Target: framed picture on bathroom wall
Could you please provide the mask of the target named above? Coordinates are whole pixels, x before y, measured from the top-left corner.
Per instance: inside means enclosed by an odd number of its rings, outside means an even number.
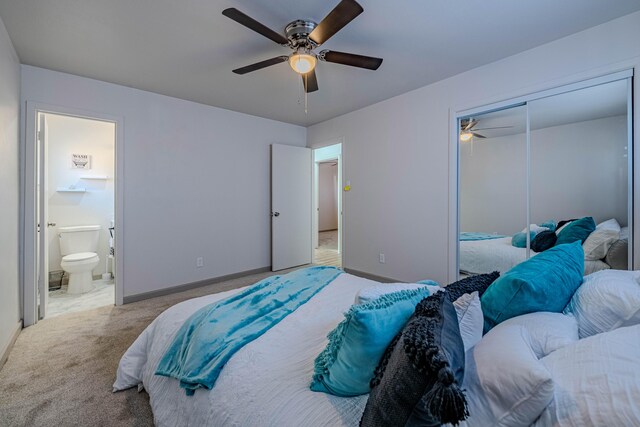
[[[86,154],[71,154],[71,169],[91,169],[91,156]]]

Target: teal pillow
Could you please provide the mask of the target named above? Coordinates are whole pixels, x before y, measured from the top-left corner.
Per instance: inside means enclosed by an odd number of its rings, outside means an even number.
[[[580,242],[576,242],[553,247],[517,265],[493,282],[481,297],[481,304],[485,322],[484,328],[485,333],[498,324],[510,318],[529,313],[542,311],[549,312],[562,312],[579,286],[582,282],[584,267],[584,253]]]
[[[596,225],[592,217],[584,217],[571,222],[562,229],[558,235],[556,245],[571,243],[579,240],[581,245],[595,229]]]
[[[310,389],[314,391],[323,392],[344,397],[362,395],[370,392],[370,382],[374,375],[374,371],[386,349],[395,336],[399,333],[415,310],[416,305],[423,299],[430,295],[429,287],[405,290],[384,295],[368,303],[353,305],[345,315],[345,319],[328,335],[329,343],[315,360],[314,373]]]
[[[512,240],[512,246],[520,248],[525,248],[526,246],[526,232],[520,232],[513,235]],[[535,238],[536,234],[535,232],[531,231],[530,232],[530,241],[531,241]]]
[[[550,229],[548,230],[556,232],[557,225],[555,221],[551,220],[538,224],[541,226],[539,227],[544,227]]]

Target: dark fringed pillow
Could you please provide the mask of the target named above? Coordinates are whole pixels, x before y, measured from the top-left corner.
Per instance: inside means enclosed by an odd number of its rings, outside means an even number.
[[[450,284],[444,288],[449,296],[450,301],[453,302],[465,294],[469,294],[477,291],[480,297],[493,282],[500,276],[499,272],[495,271],[487,274],[482,274],[471,276]]]
[[[460,388],[464,374],[464,348],[459,329],[456,311],[445,292],[437,292],[419,303],[414,314],[402,331],[394,339],[383,356],[371,382],[372,389],[360,425],[364,427],[421,425],[419,426],[438,426],[442,424],[457,424],[468,417],[466,397]]]
[[[537,234],[535,238],[531,242],[531,249],[536,252],[542,252],[553,247],[556,244],[557,238],[556,232],[549,230],[543,231]]]

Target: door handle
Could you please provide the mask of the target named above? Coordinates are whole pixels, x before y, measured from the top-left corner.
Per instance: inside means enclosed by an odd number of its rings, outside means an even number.
[[[55,227],[56,225],[56,223],[48,222],[47,225],[47,227]]]

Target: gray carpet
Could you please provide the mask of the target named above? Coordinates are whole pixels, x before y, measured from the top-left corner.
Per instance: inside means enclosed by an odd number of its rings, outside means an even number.
[[[111,392],[119,359],[130,345],[150,322],[165,309],[183,300],[249,285],[274,273],[264,273],[223,282],[192,290],[117,307],[103,307],[87,311],[62,315],[51,319],[46,319],[31,327],[24,329],[17,340],[6,364],[0,371],[0,426],[153,426],[153,418],[146,392],[139,393],[134,389],[116,393]]]

